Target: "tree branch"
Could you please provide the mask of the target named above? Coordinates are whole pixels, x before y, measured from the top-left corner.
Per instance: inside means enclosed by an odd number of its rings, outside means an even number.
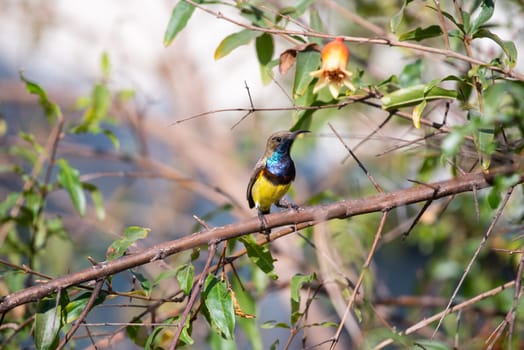
[[[517,166],[494,169],[488,173],[472,173],[449,180],[433,183],[429,186],[418,186],[387,193],[379,194],[360,199],[344,200],[330,204],[306,207],[296,210],[288,210],[266,215],[266,222],[267,228],[274,228],[287,225],[292,225],[300,229],[331,219],[341,219],[373,212],[380,212],[402,206],[419,202],[446,197],[455,194],[489,187],[495,176],[512,174],[518,172],[520,176],[519,183],[524,182],[524,171]],[[102,262],[95,266],[51,280],[44,284],[33,286],[5,296],[0,299],[0,313],[4,313],[20,305],[37,300],[56,291],[75,285],[109,276],[137,266],[143,265],[195,247],[229,239],[252,233],[260,232],[260,222],[257,216],[250,219],[236,223],[199,232],[176,240],[165,242],[131,255],[127,255],[115,260]]]

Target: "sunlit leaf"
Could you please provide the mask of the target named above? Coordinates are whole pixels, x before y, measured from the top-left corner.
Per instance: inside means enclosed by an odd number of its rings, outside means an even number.
[[[84,190],[88,191],[90,193],[93,203],[95,210],[96,215],[99,220],[103,220],[105,217],[105,210],[104,205],[103,196],[100,190],[94,185],[87,183],[83,183],[82,185]]]
[[[472,24],[471,31],[471,32],[475,32],[484,24],[491,18],[494,12],[494,4],[493,0],[483,0],[481,5],[481,9],[480,13],[475,19]]]
[[[274,260],[267,246],[262,246],[256,243],[256,242],[252,236],[244,236],[239,239],[244,245],[247,251],[248,256],[251,260],[254,263],[265,273],[269,275],[273,279],[278,279],[274,271],[274,266],[273,262]]]
[[[106,78],[109,77],[111,70],[111,65],[108,53],[107,52],[103,52],[101,56],[100,63],[101,68],[103,76]]]
[[[112,260],[117,258],[121,256],[125,253],[126,249],[138,240],[146,238],[151,229],[137,226],[130,226],[125,229],[123,237],[113,242],[108,250],[108,254],[107,259]]]
[[[309,275],[297,274],[291,278],[290,285],[290,292],[291,312],[290,323],[295,324],[301,314],[299,309],[301,300],[300,291],[304,283],[310,283],[316,278],[314,274]]]
[[[189,295],[191,291],[193,285],[194,271],[194,265],[192,264],[186,264],[179,268],[176,274],[177,280],[181,289],[184,293],[185,295]]]
[[[317,69],[320,63],[320,53],[316,51],[312,50],[303,51],[297,52],[296,61],[296,67],[294,83],[293,88],[293,98],[296,99],[301,96],[305,94],[306,91],[311,83],[315,78],[309,75],[309,72],[313,71]]]
[[[425,108],[427,103],[426,100],[424,100],[419,104],[417,105],[413,108],[412,117],[414,127],[418,129],[420,128],[420,122],[421,116]]]
[[[403,88],[395,91],[389,94],[384,95],[381,100],[383,109],[389,110],[412,106],[419,104],[424,100],[428,101],[440,99],[456,99],[458,95],[457,91],[441,88],[437,86],[434,86],[428,89],[427,85],[417,85],[411,87]]]
[[[85,215],[86,207],[86,200],[84,191],[83,186],[81,182],[79,177],[79,173],[77,169],[70,167],[69,163],[64,159],[60,159],[55,162],[59,169],[57,176],[58,183],[66,190],[69,195],[74,206],[77,211],[81,216]]]
[[[498,44],[502,49],[507,59],[507,63],[510,68],[514,68],[516,64],[518,57],[518,52],[516,47],[514,43],[510,41],[506,41],[502,40],[499,36],[484,28],[482,28],[475,32],[473,38],[488,38],[492,40]]]
[[[170,45],[175,38],[178,33],[186,26],[194,11],[195,7],[187,2],[183,0],[179,0],[173,9],[164,36],[163,42],[166,47]],[[201,3],[202,1],[197,0],[196,2]]]
[[[261,35],[260,33],[252,30],[244,29],[239,32],[231,34],[224,38],[220,43],[216,49],[214,55],[214,59],[217,60],[227,55],[240,46],[249,44],[253,39]]]
[[[25,83],[26,89],[29,93],[37,95],[39,98],[39,102],[40,106],[44,109],[45,114],[50,123],[55,118],[61,116],[61,111],[57,104],[56,104],[49,99],[46,92],[40,85],[35,82],[28,79],[24,76],[23,71],[20,71],[19,75],[21,80]]]

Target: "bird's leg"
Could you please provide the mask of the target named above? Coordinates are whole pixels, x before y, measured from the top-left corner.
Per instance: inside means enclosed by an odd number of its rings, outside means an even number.
[[[282,198],[276,203],[274,204],[278,207],[282,208],[293,209],[298,210],[300,207],[296,204],[288,201],[284,198]]]
[[[271,229],[269,228],[267,228],[267,223],[264,214],[261,210],[258,210],[258,217],[260,222],[261,228],[261,232],[266,235],[267,242],[268,241],[270,241],[270,237]]]

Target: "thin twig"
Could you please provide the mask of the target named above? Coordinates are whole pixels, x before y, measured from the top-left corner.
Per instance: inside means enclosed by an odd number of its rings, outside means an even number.
[[[250,115],[255,112],[255,109],[252,97],[250,91],[249,86],[248,86],[246,81],[244,81],[246,89],[250,104],[250,108],[245,115],[241,117],[238,121],[233,124],[230,129],[232,130],[238,125],[245,119]]]
[[[473,264],[477,258],[481,250],[484,246],[503,212],[512,193],[514,187],[510,187],[507,191],[505,196],[491,223],[479,244],[475,252],[469,262],[448,303],[444,311],[446,311],[450,308],[456,297],[461,287]],[[446,314],[447,313],[443,313],[433,333],[432,338],[434,338],[440,327]]]
[[[383,189],[381,187],[372,176],[364,165],[353,152],[350,147],[346,144],[340,135],[335,129],[332,125],[332,124],[328,122],[328,125],[339,140],[346,149],[357,163],[362,170],[379,193],[384,193]]]
[[[205,278],[206,278],[212,261],[215,255],[217,242],[215,240],[209,244],[208,257],[206,263],[202,272],[192,292],[189,300],[184,311],[182,316],[179,321],[179,325],[175,334],[173,340],[169,349],[174,350],[175,349],[183,329],[185,328],[186,320],[196,300],[196,299],[203,287]]]
[[[515,321],[517,312],[517,308],[521,294],[521,290],[522,278],[524,267],[524,254],[521,254],[521,256],[518,267],[517,273],[515,278],[514,297],[512,308],[509,312],[510,319],[509,330],[508,344],[510,350],[512,347],[512,338],[514,333],[515,325]]]
[[[370,139],[381,129],[387,124],[395,113],[391,112],[390,112],[384,121],[379,125],[369,134],[354,146],[353,149],[355,151],[362,145]],[[342,161],[341,163],[344,163],[350,156],[351,155],[347,155]]]
[[[409,235],[410,233],[419,221],[422,216],[433,202],[433,199],[429,199],[424,205],[418,213],[409,227],[403,234],[403,239],[406,239]],[[415,180],[411,180],[407,180],[413,182],[423,185],[428,186],[434,190],[434,195],[435,197],[438,192],[439,188],[437,187],[433,188],[433,187],[427,184]]]
[[[58,345],[57,350],[62,350],[69,341],[85,319],[95,304],[96,300],[100,293],[105,281],[105,278],[98,280],[85,307],[74,324]]]
[[[433,0],[438,14],[440,24],[443,34],[446,50],[450,50],[450,44],[444,17],[440,6],[440,1],[438,0]]]
[[[414,333],[423,328],[440,319],[441,319],[454,312],[466,309],[474,304],[483,300],[494,296],[505,290],[514,286],[515,284],[515,280],[508,282],[501,286],[492,289],[476,296],[463,302],[446,309],[443,311],[430,317],[426,318],[403,331],[398,333],[400,335],[408,335]],[[373,350],[379,350],[395,342],[392,338],[388,338],[390,339],[385,340],[373,348]]]
[[[356,299],[356,297],[359,292],[361,285],[363,281],[364,275],[368,268],[374,255],[382,234],[382,233],[387,217],[389,211],[383,211],[381,220],[378,228],[371,248],[367,258],[363,266],[362,265],[362,270],[356,283],[355,288],[352,294],[346,307],[345,311],[335,335],[331,341],[330,350],[333,350],[338,342],[347,317]]]

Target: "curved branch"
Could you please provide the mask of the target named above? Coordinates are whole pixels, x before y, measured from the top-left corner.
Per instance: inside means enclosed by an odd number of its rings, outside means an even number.
[[[519,183],[524,182],[524,170],[516,166],[495,169],[486,174],[482,173],[472,173],[449,180],[433,183],[428,186],[418,186],[387,193],[379,194],[360,199],[344,200],[329,204],[306,207],[299,210],[288,210],[266,215],[266,228],[274,228],[287,225],[292,225],[300,229],[331,219],[341,219],[373,212],[380,212],[402,206],[419,202],[446,197],[451,195],[489,187],[494,177],[498,175],[508,175],[518,172],[520,176]],[[74,285],[106,277],[134,267],[146,264],[180,252],[213,242],[221,241],[260,231],[260,222],[257,216],[250,219],[236,223],[216,228],[203,230],[197,233],[175,240],[162,243],[131,255],[127,255],[115,260],[102,262],[95,266],[51,280],[44,284],[33,286],[5,296],[0,299],[0,313],[4,313],[17,306],[40,299],[45,296]]]

